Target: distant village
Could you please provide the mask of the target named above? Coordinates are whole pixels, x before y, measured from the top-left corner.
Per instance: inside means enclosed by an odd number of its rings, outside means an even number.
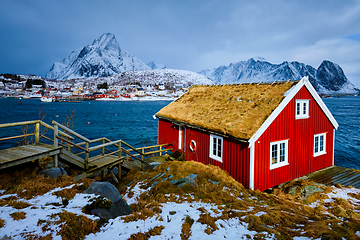
[[[167,82],[154,84],[130,81],[132,82],[117,81],[111,77],[101,78],[95,78],[87,79],[87,78],[72,80],[50,80],[44,79],[38,76],[29,75],[0,74],[0,97],[15,98],[39,98],[43,101],[47,102],[62,101],[105,100],[103,101],[120,100],[172,100],[177,98],[187,91],[188,86]]]

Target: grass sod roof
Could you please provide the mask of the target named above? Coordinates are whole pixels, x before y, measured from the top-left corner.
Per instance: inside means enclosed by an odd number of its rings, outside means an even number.
[[[180,122],[234,137],[240,139],[250,139],[281,102],[285,98],[284,94],[298,82],[285,81],[277,83],[249,84],[197,86],[191,87],[188,92],[175,101],[160,110],[155,116],[174,120]]]

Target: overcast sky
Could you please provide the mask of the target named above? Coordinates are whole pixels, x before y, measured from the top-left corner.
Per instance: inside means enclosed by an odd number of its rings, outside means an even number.
[[[272,63],[280,63],[284,61],[299,61],[317,68],[323,60],[329,60],[340,65],[348,78],[356,87],[360,88],[360,0],[293,0],[266,1],[216,0],[133,0],[129,1],[91,0],[21,0],[0,0],[0,73],[33,74],[45,76],[54,62],[60,61],[73,51],[90,44],[103,33],[114,33],[121,49],[137,57],[145,63],[152,61],[165,64],[167,68],[198,71],[238,62],[254,57],[262,57]]]

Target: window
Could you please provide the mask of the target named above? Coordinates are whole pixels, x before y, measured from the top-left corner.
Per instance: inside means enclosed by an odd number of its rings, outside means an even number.
[[[287,165],[288,165],[288,140],[286,140],[282,141],[274,142],[270,143],[270,169],[273,169]]]
[[[309,116],[309,100],[296,100],[296,119],[308,118]]]
[[[321,133],[323,134],[318,134],[314,135],[314,157],[321,155],[326,154],[326,133]]]
[[[210,135],[210,158],[211,158],[218,161],[222,162],[222,154],[223,138],[218,136],[212,135]]]

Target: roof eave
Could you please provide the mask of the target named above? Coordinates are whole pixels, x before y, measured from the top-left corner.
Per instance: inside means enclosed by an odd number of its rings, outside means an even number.
[[[184,126],[202,131],[208,133],[223,137],[246,143],[250,142],[249,141],[249,139],[244,139],[235,137],[231,135],[225,134],[208,129],[204,128],[194,125],[181,121],[175,120],[171,118],[166,117],[161,115],[155,114],[155,117],[169,121],[177,125]]]

